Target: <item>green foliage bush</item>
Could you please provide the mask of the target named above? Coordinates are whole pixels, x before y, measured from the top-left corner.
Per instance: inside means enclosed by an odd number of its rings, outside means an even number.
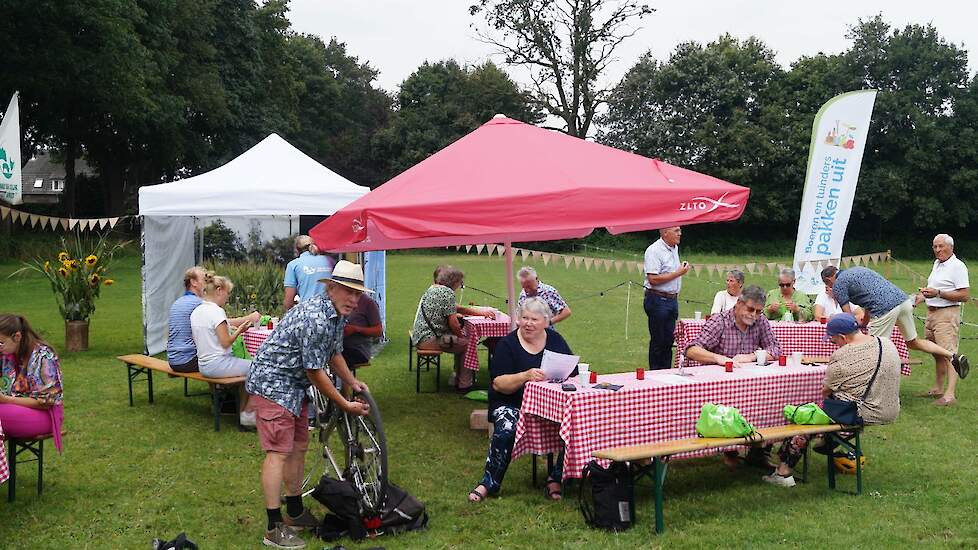
[[[283,313],[282,303],[284,295],[284,265],[270,262],[223,262],[207,261],[204,265],[207,269],[229,278],[235,285],[225,307],[230,316],[240,316],[257,310],[262,313],[281,317]]]

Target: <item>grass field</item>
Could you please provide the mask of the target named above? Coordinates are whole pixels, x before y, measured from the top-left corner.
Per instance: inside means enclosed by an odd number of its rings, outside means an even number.
[[[370,385],[383,413],[390,454],[391,479],[426,502],[431,516],[430,530],[359,544],[343,541],[348,548],[622,548],[829,547],[889,548],[913,546],[971,548],[978,546],[978,525],[973,521],[978,492],[973,476],[978,459],[975,428],[977,379],[961,383],[956,408],[940,409],[913,395],[929,386],[934,374],[930,357],[901,385],[902,411],[896,424],[868,430],[863,443],[868,455],[864,493],[860,498],[826,490],[823,461],[813,461],[813,482],[788,490],[764,485],[757,470],[726,471],[716,457],[674,463],[666,487],[666,535],[651,535],[652,505],[647,484],[638,488],[638,526],[615,535],[585,528],[571,491],[562,503],[552,503],[530,485],[529,458],[513,462],[500,497],[475,506],[464,500],[481,475],[487,444],[485,433],[468,430],[468,412],[480,406],[450,393],[416,395],[413,374],[406,369],[406,333],[434,265],[450,261],[467,272],[464,301],[503,308],[502,301],[476,292],[473,287],[501,296],[505,293],[504,266],[499,257],[411,253],[390,255],[388,267],[388,347],[361,376]],[[62,355],[68,436],[64,455],[47,452],[44,496],[36,497],[33,465],[22,468],[16,503],[0,499],[0,548],[148,548],[152,537],[171,538],[183,530],[203,548],[258,548],[265,519],[259,485],[260,452],[255,434],[212,430],[208,399],[182,396],[182,381],[156,377],[156,404],[146,403],[144,383],[138,386],[135,408],[128,407],[125,370],[114,356],[142,350],[139,259],[132,254],[121,260],[114,274],[117,284],[105,290],[91,325],[91,351]],[[599,373],[629,371],[646,363],[647,335],[639,288],[632,289],[626,318],[627,284],[600,296],[599,292],[639,276],[614,272],[578,270],[536,263],[542,279],[558,287],[575,312],[560,328],[572,347]],[[63,326],[47,285],[37,276],[6,278],[18,265],[0,261],[0,310],[25,314],[59,351],[63,346]],[[702,274],[684,279],[683,297],[707,304],[721,287],[720,277]],[[788,261],[784,258],[725,258],[690,254],[685,259],[701,262]],[[963,351],[978,356],[975,327],[963,327]],[[684,318],[710,306],[691,303],[680,307]],[[748,280],[773,289],[773,274]],[[978,307],[967,306],[965,320],[978,320]],[[928,261],[911,264],[921,274],[929,271]],[[909,279],[895,279],[907,291],[913,286]],[[310,499],[306,502],[319,514],[323,508]],[[309,549],[325,546],[310,539]]]

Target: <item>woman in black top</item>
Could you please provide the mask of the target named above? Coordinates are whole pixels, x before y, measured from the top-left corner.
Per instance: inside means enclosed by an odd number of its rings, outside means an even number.
[[[555,331],[548,329],[552,313],[545,301],[535,297],[527,300],[520,306],[518,314],[519,328],[500,340],[497,345],[490,364],[491,387],[489,391],[489,416],[494,426],[483,479],[469,494],[469,501],[480,502],[489,495],[497,494],[510,461],[522,402],[524,385],[531,381],[543,381],[546,377],[540,367],[544,350],[571,355],[571,350],[562,336]],[[551,500],[560,500],[564,452],[560,452],[547,480],[546,493]]]

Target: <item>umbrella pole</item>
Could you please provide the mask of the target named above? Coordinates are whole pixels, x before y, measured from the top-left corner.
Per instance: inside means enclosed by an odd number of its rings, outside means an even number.
[[[504,245],[505,264],[507,280],[507,294],[508,298],[507,307],[511,322],[511,329],[515,329],[516,324],[515,315],[516,315],[515,308],[516,301],[515,298],[514,275],[514,265],[513,251],[511,242],[505,242]]]

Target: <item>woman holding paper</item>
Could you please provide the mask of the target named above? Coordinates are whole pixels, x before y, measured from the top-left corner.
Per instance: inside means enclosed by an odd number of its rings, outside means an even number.
[[[468,495],[470,502],[480,502],[490,495],[498,494],[511,458],[523,395],[526,382],[546,380],[546,376],[540,368],[545,350],[570,355],[571,351],[563,337],[549,328],[552,314],[550,307],[541,298],[533,297],[520,304],[517,314],[519,327],[498,342],[495,352],[490,362],[489,418],[494,427],[483,477],[479,484]],[[552,500],[560,500],[564,452],[561,450],[548,477],[545,488],[547,497]]]

